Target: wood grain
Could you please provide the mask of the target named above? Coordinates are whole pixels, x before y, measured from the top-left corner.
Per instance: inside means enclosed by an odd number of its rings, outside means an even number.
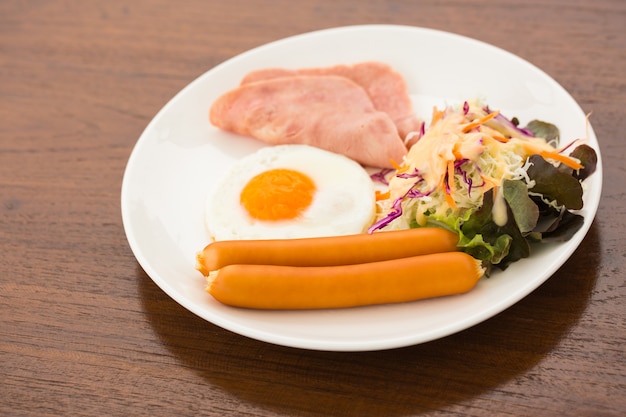
[[[186,416],[445,416],[617,416],[626,415],[626,253],[622,239],[626,232],[625,183],[626,81],[626,3],[620,0],[555,0],[522,2],[452,1],[313,1],[153,1],[5,0],[0,3],[0,371],[0,416]],[[127,244],[121,221],[119,197],[123,171],[132,147],[151,118],[177,92],[200,74],[238,53],[270,41],[310,30],[363,23],[407,24],[455,32],[500,46],[536,64],[562,84],[591,116],[603,157],[605,187],[596,220],[577,252],[552,278],[522,301],[488,321],[457,334],[425,344],[389,351],[349,353],[308,351],[272,345],[233,334],[192,315],[161,291],[138,265]]]

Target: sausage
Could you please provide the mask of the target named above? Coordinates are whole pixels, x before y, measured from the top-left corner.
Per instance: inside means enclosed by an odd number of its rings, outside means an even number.
[[[342,236],[296,239],[219,241],[208,244],[197,256],[196,268],[206,276],[210,272],[231,264],[256,264],[298,266],[326,266],[365,263],[432,253],[457,251],[458,235],[442,228],[427,227],[404,230],[379,232],[371,234],[361,234]]]
[[[229,265],[209,274],[207,290],[217,301],[227,305],[246,308],[287,310],[340,308],[404,302],[463,293],[473,289],[485,271],[480,262],[464,252],[450,252],[415,256],[411,257],[352,265],[303,267],[268,265]]]

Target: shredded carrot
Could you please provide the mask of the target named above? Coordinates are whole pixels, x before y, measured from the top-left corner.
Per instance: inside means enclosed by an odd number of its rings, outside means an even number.
[[[380,201],[384,200],[389,199],[390,195],[390,191],[382,192],[376,189],[375,193],[376,201]]]
[[[499,114],[499,111],[495,111],[491,113],[490,113],[483,117],[475,121],[471,122],[463,127],[462,132],[466,133],[488,121],[495,117]]]
[[[435,124],[438,121],[443,118],[444,112],[439,110],[435,107],[433,107],[433,111],[431,121],[431,126]]]
[[[456,209],[457,207],[457,206],[454,200],[451,195],[447,192],[444,192],[446,202],[451,208]]]
[[[485,188],[488,190],[492,188],[496,188],[498,184],[497,183],[494,179],[490,177],[485,175],[481,175],[481,177],[487,187]]]
[[[552,159],[562,163],[573,169],[577,170],[583,168],[582,164],[570,157],[556,152],[547,151],[543,151],[539,152],[539,155],[545,158]]]
[[[460,143],[458,142],[456,142],[453,147],[452,152],[456,160],[460,160],[464,158],[459,149],[460,145]]]
[[[390,159],[390,163],[396,170],[400,169],[400,165],[393,159]]]
[[[454,165],[455,161],[449,161],[447,165],[447,184],[449,191],[444,192],[446,201],[450,207],[456,209],[457,206],[452,196],[456,190],[454,179]]]
[[[503,136],[499,135],[492,135],[492,138],[498,141],[498,142],[505,143],[509,142],[510,138],[507,138]]]
[[[395,160],[391,159],[390,158],[390,162],[391,164],[397,172],[395,173],[398,174],[408,171],[407,170],[410,168],[407,166],[403,166],[397,163]]]
[[[537,154],[547,159],[552,159],[556,161],[560,162],[573,169],[577,170],[583,168],[583,165],[581,164],[573,158],[559,153],[556,151],[550,151],[540,148],[529,143],[526,143],[524,146],[527,152],[531,154]]]

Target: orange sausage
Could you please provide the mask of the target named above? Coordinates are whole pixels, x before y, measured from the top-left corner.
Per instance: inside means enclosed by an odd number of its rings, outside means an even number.
[[[229,265],[209,275],[207,291],[219,302],[232,306],[257,309],[310,309],[339,308],[403,302],[463,293],[472,290],[484,272],[479,261],[464,252],[449,252],[424,255],[399,259],[352,265],[313,267],[278,266],[268,265]]]
[[[386,260],[433,253],[457,251],[458,236],[454,233],[441,228],[432,227],[354,235],[313,238],[265,240],[218,241],[208,244],[197,256],[197,269],[206,276],[210,272],[231,264],[255,264],[297,266],[328,266],[353,264]]]

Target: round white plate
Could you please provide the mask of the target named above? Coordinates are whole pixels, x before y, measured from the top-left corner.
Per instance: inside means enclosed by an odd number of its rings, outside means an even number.
[[[467,294],[402,304],[322,311],[257,311],[223,306],[205,292],[205,279],[195,269],[195,254],[209,242],[203,219],[206,196],[231,163],[264,145],[256,140],[226,133],[215,128],[208,122],[208,109],[219,95],[235,87],[248,71],[268,67],[299,68],[353,63],[368,60],[378,60],[390,64],[405,77],[417,111],[427,119],[434,105],[440,106],[480,97],[493,109],[500,109],[504,115],[518,117],[522,125],[535,118],[554,123],[560,128],[563,142],[587,136],[590,144],[600,154],[592,127],[586,125],[585,115],[572,97],[555,81],[533,65],[505,51],[481,42],[445,32],[413,27],[385,25],[365,25],[323,30],[283,39],[254,49],[228,60],[205,73],[177,94],[152,120],[139,139],[128,161],[121,192],[122,217],[129,244],[140,265],[161,289],[187,309],[210,322],[241,335],[276,344],[317,350],[352,351],[388,349],[426,342],[460,331],[492,317],[526,296],[552,275],[571,255],[587,233],[599,205],[602,183],[602,166],[599,160],[597,172],[586,180],[584,225],[570,241],[560,244],[545,244],[534,248],[530,258],[519,261],[503,272],[496,272]]]

